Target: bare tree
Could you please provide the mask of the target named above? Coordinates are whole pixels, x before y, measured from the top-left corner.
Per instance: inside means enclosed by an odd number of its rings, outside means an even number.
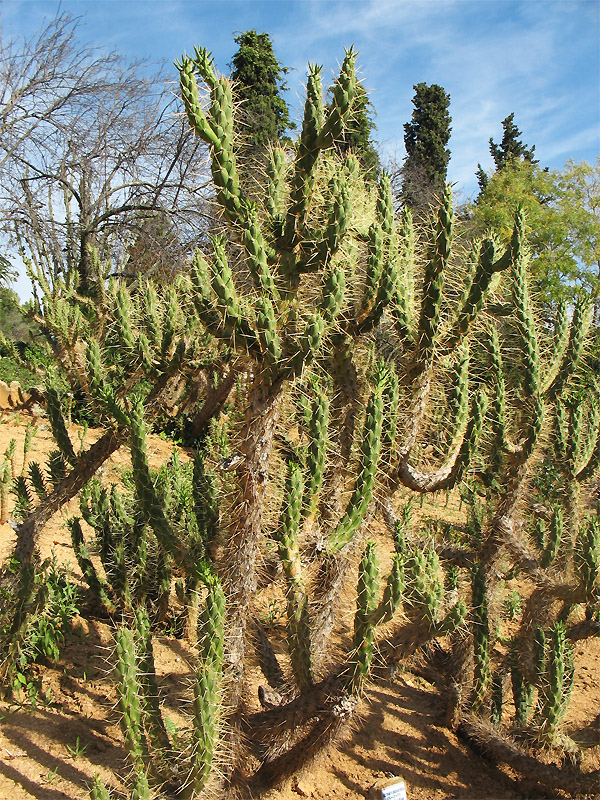
[[[89,291],[91,278],[90,245],[97,249],[100,257],[132,275],[137,271],[176,269],[202,234],[207,210],[204,195],[206,172],[202,147],[177,114],[170,83],[162,72],[143,62],[131,62],[113,53],[106,55],[77,43],[77,18],[64,14],[57,16],[34,40],[3,43],[0,66],[0,224],[7,240],[20,248],[22,256],[51,277],[78,271],[80,291]]]

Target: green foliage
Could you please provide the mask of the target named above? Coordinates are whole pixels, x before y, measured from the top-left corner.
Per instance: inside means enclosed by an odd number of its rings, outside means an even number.
[[[233,57],[231,78],[234,82],[236,96],[241,102],[241,117],[243,124],[243,149],[263,148],[280,140],[291,126],[288,107],[280,93],[286,89],[284,78],[288,70],[275,58],[273,47],[269,34],[249,30],[235,37],[235,42],[240,46]]]
[[[450,129],[451,118],[448,111],[451,98],[441,86],[434,84],[419,83],[413,87],[415,91],[413,102],[414,107],[411,122],[404,124],[404,141],[407,155],[402,170],[403,175],[402,192],[403,200],[408,207],[420,211],[424,211],[435,195],[441,195],[444,188],[450,153],[446,146],[450,138]]]
[[[515,207],[522,206],[527,222],[527,237],[531,254],[531,271],[536,292],[542,292],[542,300],[556,300],[562,297],[573,297],[580,286],[593,291],[597,283],[597,265],[600,242],[600,220],[598,209],[600,163],[593,166],[568,162],[563,170],[549,172],[526,160],[511,161],[489,178],[488,184],[468,211],[478,234],[493,230],[506,241],[510,235]]]
[[[495,166],[498,172],[507,166],[512,165],[516,162],[522,160],[532,164],[538,163],[533,158],[535,146],[529,148],[520,141],[521,132],[514,123],[514,111],[502,121],[503,135],[501,142],[497,144],[490,137],[490,152],[494,160]]]

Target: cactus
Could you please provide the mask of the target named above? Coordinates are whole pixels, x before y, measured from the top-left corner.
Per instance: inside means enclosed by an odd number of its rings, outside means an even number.
[[[543,737],[551,744],[557,740],[560,724],[566,712],[568,706],[573,679],[573,659],[572,646],[565,636],[565,628],[563,623],[557,621],[550,631],[545,668],[541,680],[541,692],[540,717]]]
[[[476,564],[473,569],[472,578],[473,628],[474,654],[475,661],[474,682],[472,694],[472,707],[477,712],[482,706],[486,698],[491,679],[490,666],[490,637],[485,580],[485,570],[481,564]]]

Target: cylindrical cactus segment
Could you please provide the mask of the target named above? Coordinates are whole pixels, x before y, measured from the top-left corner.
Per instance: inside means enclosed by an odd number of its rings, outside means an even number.
[[[144,760],[148,753],[148,747],[143,731],[142,703],[136,661],[136,650],[132,631],[127,628],[121,628],[115,632],[116,652],[116,670],[118,679],[117,690],[119,707],[121,714],[121,727],[125,738],[125,742],[134,766],[143,769]]]
[[[265,207],[268,215],[272,222],[282,222],[284,217],[284,195],[286,163],[285,150],[280,147],[273,147],[269,153],[269,158],[267,162],[267,174],[268,180],[266,197],[265,198]]]
[[[412,619],[419,624],[425,626],[427,630],[434,631],[438,623],[438,618],[444,593],[443,580],[440,574],[439,559],[435,550],[431,549],[425,551],[413,550],[405,563],[405,604]]]
[[[452,485],[469,469],[477,449],[483,428],[483,424],[486,413],[488,400],[487,395],[484,389],[479,389],[472,399],[469,417],[464,437],[451,474],[449,483]]]
[[[424,362],[429,360],[433,352],[434,342],[438,329],[440,317],[444,279],[444,269],[449,259],[452,240],[452,222],[453,218],[452,197],[450,186],[446,187],[438,213],[435,240],[431,246],[426,264],[423,284],[418,336],[419,354],[419,361]]]
[[[472,575],[472,610],[474,657],[474,676],[471,702],[474,711],[480,710],[485,702],[491,680],[489,626],[486,589],[485,582],[485,571],[482,564],[476,563],[473,568]]]
[[[378,192],[376,208],[378,223],[387,237],[390,237],[394,228],[394,202],[390,176],[387,172],[383,171],[378,184]]]
[[[66,423],[58,393],[56,388],[51,384],[47,386],[45,394],[46,400],[46,408],[55,440],[62,454],[71,465],[77,464],[77,457],[72,443],[68,433]]]
[[[146,426],[144,420],[144,411],[142,402],[136,399],[131,404],[130,446],[133,475],[137,494],[145,519],[153,530],[162,547],[178,561],[184,560],[188,569],[198,576],[204,576],[206,568],[204,563],[195,559],[190,562],[187,558],[187,554],[166,516],[164,508],[157,495],[155,486],[148,466],[146,450]]]
[[[543,391],[547,392],[557,378],[565,353],[568,344],[570,332],[567,301],[563,298],[558,302],[554,326],[554,336],[550,364],[543,381]]]
[[[344,269],[341,264],[337,264],[331,269],[324,273],[323,280],[322,299],[319,308],[326,322],[331,323],[338,315],[342,309],[345,298],[345,290],[346,286]]]
[[[523,229],[523,212],[519,209],[515,216],[515,224],[511,241],[511,255],[513,267],[513,299],[518,331],[520,335],[520,345],[524,368],[522,392],[525,397],[536,394],[540,386],[540,361],[538,340],[528,291],[526,263],[527,257]]]
[[[499,672],[495,672],[492,678],[492,692],[491,715],[491,721],[493,725],[499,726],[502,720],[503,706],[503,675]]]
[[[205,607],[199,618],[198,627],[198,652],[199,662],[194,685],[194,696],[192,705],[193,721],[193,741],[190,771],[187,784],[183,792],[183,797],[194,797],[203,790],[210,775],[219,738],[219,727],[221,700],[220,693],[221,689],[225,622],[225,599],[221,584],[214,576],[208,580],[208,593]]]
[[[380,450],[383,419],[383,398],[382,385],[378,385],[369,398],[364,426],[359,469],[353,493],[343,516],[335,530],[328,536],[327,543],[330,552],[336,552],[351,540],[361,524],[372,498]]]
[[[392,559],[392,567],[385,586],[383,597],[377,608],[373,611],[371,621],[374,626],[391,621],[402,600],[405,580],[404,571],[404,557],[397,552]]]
[[[461,341],[466,334],[481,311],[494,274],[496,265],[495,258],[495,245],[493,239],[484,239],[480,246],[478,263],[471,284],[459,310],[457,319],[452,332],[451,339],[455,342]]]
[[[302,515],[304,481],[300,465],[290,460],[288,467],[288,472],[282,512],[281,522],[276,534],[280,554],[287,583],[287,612],[289,649],[292,668],[298,689],[302,691],[309,687],[313,680],[312,671],[309,622],[308,615],[308,603],[305,591],[298,541],[298,532]]]
[[[562,539],[563,529],[563,510],[561,505],[556,504],[554,509],[549,528],[547,542],[542,557],[541,563],[543,567],[547,568],[554,562],[559,552]]]
[[[325,457],[329,423],[329,399],[326,393],[316,381],[313,385],[315,394],[308,423],[308,432],[310,439],[306,464],[307,480],[306,478],[303,500],[303,516],[308,518],[315,510],[318,502],[320,490],[323,482],[325,462]]]
[[[321,69],[318,65],[309,65],[307,85],[307,91],[302,128],[291,186],[290,198],[284,233],[285,244],[289,247],[294,246],[301,234],[311,196],[314,183],[313,169],[319,154],[319,148],[317,142],[318,135],[323,123],[323,107]]]
[[[201,448],[197,448],[194,456],[193,473],[193,487],[194,509],[200,539],[205,545],[213,541],[217,537],[219,522],[218,487],[216,477],[207,464],[205,454]]]
[[[259,296],[256,301],[255,305],[256,317],[256,326],[258,337],[265,363],[268,368],[274,368],[281,358],[282,353],[281,342],[278,334],[277,327],[273,305],[270,299],[266,296]]]
[[[197,134],[201,138],[209,144],[215,146],[219,146],[219,139],[209,124],[207,119],[201,107],[196,79],[194,74],[195,68],[194,61],[190,58],[184,57],[178,67],[180,75],[180,85],[181,93],[188,118],[193,129]]]
[[[570,410],[568,428],[569,432],[566,444],[566,469],[569,480],[574,480],[577,474],[578,469],[578,458],[580,454],[580,447],[582,431],[583,416],[582,412],[583,410],[581,402],[572,402]]]
[[[150,800],[150,788],[146,774],[142,771],[135,772],[134,782],[130,798],[130,800]]]
[[[324,123],[318,135],[316,145],[321,149],[327,149],[333,146],[334,142],[339,139],[351,115],[357,89],[357,81],[355,70],[356,53],[352,47],[346,53],[339,75],[334,84],[331,103]]]
[[[379,577],[379,570],[375,542],[368,542],[364,551],[359,568],[359,575],[357,589],[357,606],[354,619],[354,647],[353,670],[351,681],[352,691],[359,692],[369,673],[372,661],[374,636],[373,615],[377,600]]]
[[[365,293],[363,299],[363,307],[368,310],[375,300],[383,268],[384,254],[384,246],[383,231],[379,222],[375,222],[370,226],[368,236],[368,256],[366,268],[365,285]]]
[[[588,604],[600,600],[600,525],[597,516],[590,516],[583,523],[578,534],[575,551],[575,560],[579,582],[585,594]]]
[[[248,264],[255,286],[270,300],[275,301],[280,296],[276,289],[272,275],[268,265],[267,251],[255,205],[248,204],[246,210],[246,220],[242,230],[242,240],[246,250]]]
[[[387,371],[383,394],[383,404],[385,420],[385,424],[382,431],[382,445],[387,450],[388,458],[393,455],[397,432],[399,407],[399,381],[398,376],[394,368],[391,366]]]
[[[544,737],[551,743],[555,742],[559,731],[559,727],[566,712],[569,702],[573,679],[573,650],[572,645],[566,637],[564,623],[556,622],[550,630],[546,666],[541,687],[541,698],[540,713]]]
[[[406,207],[402,212],[400,223],[400,229],[397,234],[393,234],[390,243],[390,257],[398,260],[398,275],[397,292],[395,300],[391,308],[397,332],[401,339],[409,341],[413,339],[413,310],[414,292],[413,281],[415,257],[415,234],[411,210]]]
[[[543,397],[541,393],[537,392],[530,398],[529,405],[529,417],[524,427],[524,437],[522,445],[522,459],[527,460],[532,453],[538,441],[542,431],[545,413],[545,409]]]
[[[526,681],[519,667],[515,657],[511,666],[511,682],[513,697],[515,708],[515,723],[518,725],[526,725],[531,711],[532,705],[534,687]]]
[[[469,345],[463,345],[459,350],[458,358],[453,371],[453,382],[449,409],[451,420],[451,429],[448,436],[449,444],[447,451],[450,453],[454,452],[459,443],[463,441],[469,412]]]
[[[556,396],[560,394],[564,386],[575,372],[582,354],[585,341],[591,323],[592,305],[589,295],[580,294],[576,301],[570,328],[568,342],[557,374],[550,387],[549,391]]]
[[[171,751],[171,744],[161,713],[152,642],[152,638],[147,609],[142,606],[138,606],[135,612],[135,640],[139,663],[139,669],[138,682],[141,690],[144,725],[153,754],[153,761],[156,765],[155,772],[164,779],[168,777],[168,765],[167,760]]]
[[[112,614],[117,610],[109,594],[109,588],[107,582],[99,577],[91,560],[84,538],[83,532],[79,518],[76,517],[68,520],[74,552],[83,575],[92,593],[104,608],[108,614]]]
[[[292,374],[297,376],[301,374],[304,367],[309,365],[314,359],[319,352],[325,331],[325,323],[322,317],[318,312],[309,316],[307,320],[304,332],[301,337],[295,352],[290,360],[289,370]]]

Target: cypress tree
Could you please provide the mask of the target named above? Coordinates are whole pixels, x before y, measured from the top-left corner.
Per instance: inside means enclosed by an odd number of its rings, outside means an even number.
[[[234,38],[239,47],[233,58],[231,78],[235,81],[237,98],[242,101],[243,112],[242,117],[245,123],[245,140],[242,150],[255,152],[279,140],[284,136],[287,129],[291,128],[288,107],[280,92],[287,90],[283,77],[288,71],[275,57],[271,40],[268,34],[250,30]]]
[[[441,195],[445,184],[450,152],[447,146],[451,132],[449,111],[450,95],[440,86],[435,84],[429,85],[422,82],[414,86],[413,110],[411,122],[404,124],[404,141],[407,154],[402,169],[403,180],[402,193],[405,204],[416,211],[424,211],[435,194]]]
[[[514,112],[506,117],[502,122],[503,132],[503,136],[500,144],[496,144],[491,137],[489,141],[490,145],[490,152],[494,161],[497,171],[501,170],[505,166],[520,160],[526,161],[532,164],[539,163],[534,158],[535,146],[529,148],[521,142],[520,138],[523,134],[514,123]]]

